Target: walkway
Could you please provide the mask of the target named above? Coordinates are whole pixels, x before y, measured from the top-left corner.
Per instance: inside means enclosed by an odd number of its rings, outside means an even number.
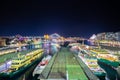
[[[56,79],[60,80],[58,79],[63,80],[67,80],[65,79],[72,80],[89,80],[87,76],[85,74],[78,62],[74,56],[72,52],[71,54],[71,52],[66,49],[68,48],[62,48],[62,49],[58,54],[53,64],[52,68],[48,77],[48,79]],[[67,75],[66,73],[67,71]]]

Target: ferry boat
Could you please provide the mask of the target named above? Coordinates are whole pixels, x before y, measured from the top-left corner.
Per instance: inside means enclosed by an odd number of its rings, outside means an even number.
[[[113,67],[117,68],[120,64],[118,56],[117,56],[110,54],[100,54],[96,57],[98,58],[98,62],[100,62],[108,65]]]
[[[49,56],[48,54],[47,56],[42,59],[42,60],[37,66],[34,70],[33,73],[33,77],[38,74],[39,75],[40,75],[48,63],[51,58],[50,54]]]
[[[14,48],[10,48],[8,49],[4,49],[0,50],[0,56],[4,55],[9,53],[16,52],[16,49]]]
[[[98,48],[94,49],[96,48],[90,50],[90,51],[95,54],[97,55],[100,54],[109,54],[107,53],[109,52],[104,49],[100,49]]]
[[[19,75],[24,73],[24,71],[25,71],[29,68],[34,64],[39,61],[40,61],[41,57],[42,58],[44,50],[43,49],[40,49],[33,51],[29,53],[28,53],[25,55],[18,54],[18,56],[12,59],[11,69],[10,67],[9,69],[2,72],[0,72],[0,79],[10,80],[14,78],[14,77],[21,76]]]
[[[105,80],[106,73],[97,63],[97,58],[95,56],[93,57],[87,54],[85,54],[79,53],[78,55],[82,60],[88,67],[93,73],[95,75],[99,78],[103,80]]]
[[[101,62],[105,64],[109,65],[113,67],[118,67],[120,63],[119,64],[119,60],[118,56],[116,56],[112,54],[111,54],[105,50],[103,49],[94,49],[90,51],[94,53],[95,53],[97,57],[99,63],[100,62]]]

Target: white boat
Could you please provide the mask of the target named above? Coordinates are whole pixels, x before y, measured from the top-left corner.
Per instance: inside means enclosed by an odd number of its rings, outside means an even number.
[[[39,74],[40,75],[48,63],[50,61],[51,57],[50,55],[47,56],[42,59],[42,60],[37,66],[34,70],[33,73],[33,77],[37,74]]]
[[[80,55],[78,55],[82,60],[90,69],[97,77],[104,76],[106,76],[106,74],[104,70],[97,64],[97,58],[86,58]]]

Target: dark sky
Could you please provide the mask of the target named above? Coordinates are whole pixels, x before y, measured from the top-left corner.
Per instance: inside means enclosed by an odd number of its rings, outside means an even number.
[[[119,2],[109,2],[111,1],[105,2],[99,2],[98,0],[94,1],[90,0],[86,1],[84,0],[80,1],[80,0],[77,1],[73,0],[74,1],[57,0],[53,1],[49,0],[42,0],[34,1],[36,0],[30,1],[21,1],[19,2],[15,0],[7,0],[9,1],[1,2],[0,9],[0,35],[14,35],[18,34],[23,35],[39,35],[48,34],[57,33],[63,36],[76,36],[89,37],[93,34],[96,33],[114,31],[119,31],[120,29],[120,15]]]

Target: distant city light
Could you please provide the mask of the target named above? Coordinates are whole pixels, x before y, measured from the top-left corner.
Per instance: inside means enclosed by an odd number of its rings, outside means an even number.
[[[94,34],[89,38],[92,39],[96,39],[96,35]]]

